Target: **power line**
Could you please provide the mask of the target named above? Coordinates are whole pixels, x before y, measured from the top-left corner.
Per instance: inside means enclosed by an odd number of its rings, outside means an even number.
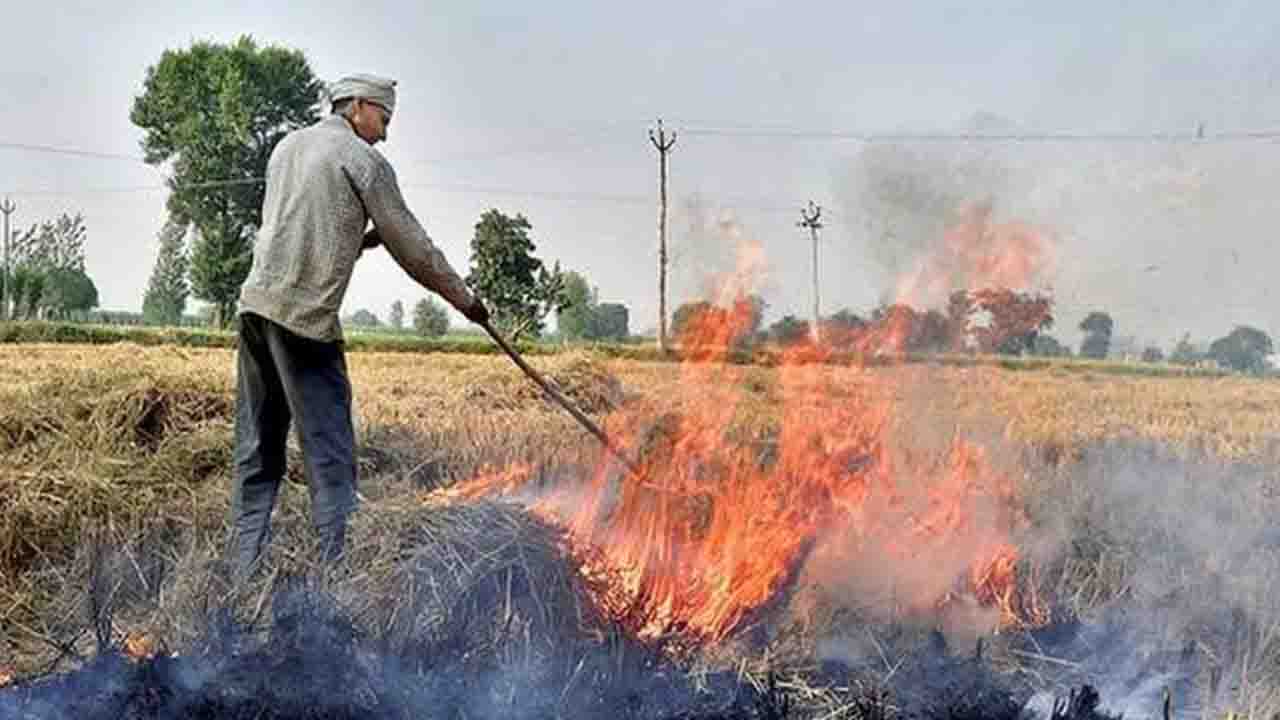
[[[145,159],[141,156],[118,153],[95,151],[44,145],[39,145],[10,142],[0,142],[0,149],[5,149],[50,154],[57,154],[102,159],[128,160],[145,163]]]
[[[6,194],[17,196],[58,196],[88,194],[106,194],[148,192],[171,190],[188,190],[241,185],[253,185],[265,183],[264,178],[247,178],[245,179],[226,179],[186,184],[179,186],[171,186],[167,184],[155,184],[111,187],[90,187],[66,189],[47,188],[43,189],[14,189]]]
[[[591,201],[610,204],[650,206],[654,200],[651,196],[642,194],[613,194],[571,190],[549,190],[456,183],[422,182],[401,183],[401,188],[421,188],[447,192],[530,197],[572,201]],[[6,193],[15,196],[63,196],[89,194],[139,193],[178,190],[190,190],[241,185],[259,185],[266,181],[261,177],[215,180],[171,187],[167,184],[156,184],[110,187],[58,189],[17,189]],[[771,213],[792,213],[803,205],[774,203],[758,198],[708,196],[714,201],[732,210],[747,210]]]
[[[954,142],[978,143],[982,142],[1015,144],[1039,142],[1062,143],[1180,143],[1200,143],[1238,141],[1259,141],[1280,139],[1280,129],[1268,129],[1205,133],[1199,129],[1195,132],[1131,133],[1034,132],[1018,133],[981,133],[877,132],[846,130],[819,130],[792,128],[774,128],[759,126],[695,126],[684,128],[685,135],[702,136],[812,140],[842,140],[868,142],[926,142],[931,143]]]
[[[1018,132],[996,133],[970,132],[949,133],[939,132],[896,132],[835,129],[831,130],[747,124],[729,125],[700,125],[691,122],[679,131],[691,136],[831,140],[846,140],[868,142],[983,142],[1006,143],[1059,142],[1067,143],[1086,142],[1180,142],[1199,143],[1241,141],[1260,141],[1280,139],[1280,127],[1217,132],[1206,132],[1202,126],[1190,132]],[[125,160],[146,163],[145,157],[138,155],[48,145],[0,141],[0,149],[101,159]],[[557,144],[529,147],[509,147],[495,151],[450,153],[434,158],[410,159],[410,162],[435,163],[519,154],[588,149],[596,143],[567,147]],[[590,135],[592,131],[570,128],[561,131],[573,135]],[[623,128],[609,127],[610,132]]]

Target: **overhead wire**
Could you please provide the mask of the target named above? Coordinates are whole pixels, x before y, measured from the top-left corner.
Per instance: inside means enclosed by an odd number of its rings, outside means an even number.
[[[145,160],[142,156],[119,153],[86,150],[56,146],[0,141],[0,149],[51,154],[57,154],[91,158],[125,160],[134,161],[145,164]]]
[[[870,132],[850,130],[818,130],[781,126],[700,124],[687,122],[683,128],[678,125],[673,129],[687,136],[714,136],[752,138],[846,140],[869,142],[976,142],[999,143],[1062,142],[1212,142],[1280,140],[1280,129],[1269,128],[1209,133],[1201,126],[1195,132],[1113,133],[1052,132],[1000,133],[938,133]],[[616,195],[586,191],[536,189],[451,183],[411,182],[402,186],[433,189],[438,191],[535,197],[574,201],[591,201],[612,204],[650,204],[653,200],[649,195]],[[174,186],[170,177],[162,184],[107,187],[13,189],[5,194],[19,196],[104,194],[202,189],[264,183],[264,177],[218,179]],[[462,152],[409,160],[407,164],[439,164],[529,154],[582,151],[620,141],[612,140],[582,145],[545,144],[533,147],[509,147],[494,151]],[[0,150],[53,154],[90,158],[145,162],[145,158],[135,155],[38,144],[0,141]],[[733,209],[780,213],[799,212],[803,204],[785,205],[769,201],[711,196],[715,202]],[[823,221],[840,222],[825,206]],[[606,128],[610,133],[626,129],[614,122]],[[579,128],[571,133],[576,136],[591,135],[590,131]]]
[[[1280,129],[1270,128],[1206,133],[1202,128],[1189,132],[965,132],[952,133],[932,132],[897,132],[842,130],[829,130],[760,126],[691,126],[679,131],[688,136],[709,136],[755,138],[832,140],[845,140],[867,142],[903,142],[1024,143],[1072,143],[1087,142],[1110,143],[1198,143],[1273,140],[1280,139]]]

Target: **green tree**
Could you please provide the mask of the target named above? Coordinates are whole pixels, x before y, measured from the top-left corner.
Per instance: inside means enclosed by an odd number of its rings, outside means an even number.
[[[1195,364],[1201,358],[1201,354],[1197,351],[1195,346],[1190,340],[1189,333],[1184,333],[1183,337],[1177,342],[1169,357],[1169,362],[1174,364],[1187,366]]]
[[[1141,360],[1146,363],[1160,363],[1165,359],[1163,351],[1159,348],[1154,346],[1148,346],[1142,351]]]
[[[413,313],[413,327],[418,334],[429,337],[436,337],[444,335],[449,330],[449,314],[442,303],[432,298],[424,298],[415,305]]]
[[[33,225],[16,236],[11,248],[11,286],[15,317],[37,318],[44,317],[66,317],[75,312],[87,311],[98,304],[97,290],[85,269],[85,241],[88,233],[81,215],[72,216],[64,213],[54,220]]]
[[[405,312],[403,303],[399,300],[395,300],[391,305],[389,313],[389,323],[392,328],[398,331],[403,330],[404,326]]]
[[[810,323],[806,320],[787,314],[769,326],[767,336],[774,342],[784,345],[805,341],[810,335]]]
[[[68,319],[79,313],[84,313],[98,306],[99,298],[97,289],[91,278],[80,268],[55,268],[47,273],[41,305],[44,310],[44,316],[53,319]]]
[[[375,328],[380,326],[380,321],[376,315],[369,310],[361,308],[356,311],[345,319],[345,322],[355,327],[366,328]]]
[[[24,232],[17,233],[11,245],[11,261],[15,266],[22,265],[43,269],[61,268],[79,270],[85,270],[85,241],[87,237],[87,231],[82,214],[70,215],[62,212],[56,219],[32,225]]]
[[[1064,345],[1051,335],[1041,333],[1037,333],[1033,339],[1028,353],[1035,356],[1048,357],[1068,357],[1072,354],[1070,348]]]
[[[595,316],[597,338],[604,340],[624,340],[629,337],[629,311],[625,305],[618,303],[601,303],[596,307]]]
[[[12,317],[16,319],[24,318],[33,319],[37,317],[44,291],[47,274],[29,264],[16,263],[11,272],[11,289]]]
[[[262,47],[246,35],[230,45],[201,41],[184,50],[166,50],[156,64],[147,68],[142,95],[136,96],[130,112],[130,120],[145,132],[142,142],[145,161],[152,165],[171,164],[168,210],[176,219],[193,223],[198,231],[190,256],[191,294],[214,305],[218,324],[229,324],[240,287],[252,263],[251,240],[260,224],[266,166],[273,148],[288,132],[317,121],[316,107],[321,87],[301,52],[273,46]]]
[[[1114,322],[1108,313],[1097,311],[1088,314],[1079,325],[1079,329],[1087,334],[1082,341],[1080,351],[1082,357],[1101,359],[1107,357],[1114,328]]]
[[[508,216],[494,208],[483,214],[477,223],[472,241],[472,268],[465,281],[490,307],[494,324],[514,340],[526,333],[536,336],[541,335],[544,317],[564,306],[563,288],[564,278],[558,264],[550,271],[534,254],[536,247],[529,235],[531,224],[523,215]]]
[[[560,334],[569,339],[593,339],[598,338],[596,294],[582,274],[574,271],[564,273],[561,305],[557,312],[557,324]]]
[[[1238,371],[1262,375],[1268,368],[1267,357],[1274,352],[1273,341],[1267,333],[1254,327],[1241,325],[1236,327],[1226,336],[1215,340],[1209,347],[1208,355],[1224,367]]]
[[[185,312],[189,291],[187,280],[188,261],[184,241],[188,226],[169,218],[159,233],[159,248],[156,260],[143,301],[143,315],[146,323],[162,325],[179,325]]]

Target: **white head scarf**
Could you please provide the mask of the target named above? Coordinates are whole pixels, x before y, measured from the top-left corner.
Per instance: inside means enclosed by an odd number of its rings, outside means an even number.
[[[394,113],[397,81],[391,79],[369,74],[354,74],[342,78],[330,84],[327,90],[328,98],[331,105],[341,100],[349,98],[362,98],[382,105],[390,112]]]

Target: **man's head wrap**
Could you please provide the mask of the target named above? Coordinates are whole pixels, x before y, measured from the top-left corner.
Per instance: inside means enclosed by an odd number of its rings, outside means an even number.
[[[327,91],[328,98],[331,105],[345,99],[352,98],[362,98],[382,105],[390,112],[394,113],[396,97],[396,80],[368,74],[356,74],[344,77],[330,84]]]

